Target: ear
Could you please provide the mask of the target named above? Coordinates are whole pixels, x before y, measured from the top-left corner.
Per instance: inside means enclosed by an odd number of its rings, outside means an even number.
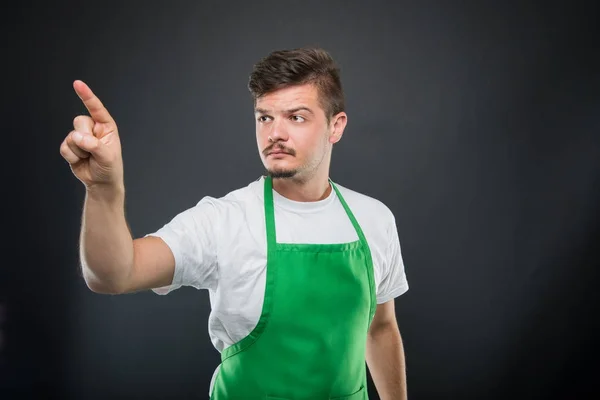
[[[332,129],[332,131],[329,138],[329,142],[333,144],[338,142],[341,138],[343,134],[345,128],[347,124],[347,114],[344,112],[340,112],[332,117],[330,122]]]

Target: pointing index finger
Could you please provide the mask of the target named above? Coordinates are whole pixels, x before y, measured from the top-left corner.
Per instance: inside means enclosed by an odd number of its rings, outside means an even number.
[[[73,88],[88,110],[92,118],[95,122],[106,123],[114,123],[112,117],[99,99],[85,83],[77,79],[73,84]]]

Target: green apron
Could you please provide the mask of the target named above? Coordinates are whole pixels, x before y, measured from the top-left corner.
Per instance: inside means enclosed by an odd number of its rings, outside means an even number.
[[[245,338],[222,351],[220,368],[213,387],[211,400],[291,399],[296,400],[368,400],[365,356],[367,332],[376,310],[376,303],[371,254],[363,232],[337,187],[329,180],[357,233],[359,239],[355,242],[338,244],[291,244],[277,243],[276,238],[272,186],[272,178],[265,177],[264,198],[267,244],[267,265],[265,294],[261,316],[255,328]]]

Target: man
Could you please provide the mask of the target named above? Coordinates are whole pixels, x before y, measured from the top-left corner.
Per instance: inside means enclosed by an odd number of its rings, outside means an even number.
[[[123,163],[117,125],[101,102],[84,82],[74,81],[74,88],[91,115],[77,116],[59,151],[86,188],[80,247],[83,275],[90,290],[100,293],[125,293],[148,289],[163,295],[183,285],[209,289],[211,308],[209,331],[212,342],[221,354],[221,362],[215,371],[208,391],[212,399],[367,399],[365,360],[381,399],[406,399],[406,389],[403,347],[394,311],[394,298],[408,290],[394,217],[390,210],[379,201],[334,183],[329,177],[332,146],[340,140],[347,122],[338,66],[326,51],[316,48],[274,51],[255,65],[248,85],[254,99],[257,146],[267,174],[221,198],[205,197],[194,206],[180,213],[156,232],[133,240],[124,215]]]

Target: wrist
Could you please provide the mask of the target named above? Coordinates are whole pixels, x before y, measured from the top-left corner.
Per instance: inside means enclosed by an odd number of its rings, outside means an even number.
[[[110,202],[121,202],[124,198],[125,193],[125,189],[123,184],[94,184],[86,187],[86,196],[94,200]]]

